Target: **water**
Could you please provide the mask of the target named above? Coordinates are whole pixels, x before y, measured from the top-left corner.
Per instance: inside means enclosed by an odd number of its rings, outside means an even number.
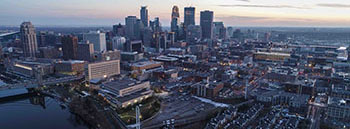
[[[17,101],[8,102],[0,104],[0,128],[3,129],[88,129],[88,126],[83,122],[75,115],[70,113],[68,108],[63,108],[60,106],[60,102],[52,98],[48,97],[30,97],[32,98],[27,98]]]

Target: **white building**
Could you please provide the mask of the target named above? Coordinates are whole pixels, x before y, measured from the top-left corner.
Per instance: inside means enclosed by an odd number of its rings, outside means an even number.
[[[106,38],[105,33],[103,33],[99,31],[92,31],[88,33],[85,33],[83,36],[83,40],[88,40],[89,42],[94,44],[94,50],[98,52],[105,51],[107,50],[106,45]]]
[[[109,77],[120,74],[120,61],[118,60],[112,60],[110,61],[106,61],[94,63],[87,64],[85,68],[86,75],[88,80],[97,79],[101,79]]]

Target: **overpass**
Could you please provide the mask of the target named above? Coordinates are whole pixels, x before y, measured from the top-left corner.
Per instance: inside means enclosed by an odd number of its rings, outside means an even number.
[[[40,85],[37,81],[32,81],[23,83],[9,84],[5,85],[0,87],[0,91],[12,89],[16,89],[31,88],[35,88],[40,86],[44,86],[55,85],[57,84],[70,82],[80,80],[84,78],[84,76],[68,76],[66,77],[51,79],[44,80]]]

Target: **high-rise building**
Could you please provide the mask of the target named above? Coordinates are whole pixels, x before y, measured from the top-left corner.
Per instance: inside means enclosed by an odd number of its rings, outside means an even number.
[[[201,26],[197,25],[190,25],[187,27],[188,29],[186,33],[186,41],[189,43],[194,43],[202,38],[202,31]]]
[[[140,17],[142,22],[144,26],[144,27],[148,27],[149,19],[147,6],[142,6],[140,12]]]
[[[185,7],[184,10],[184,23],[185,27],[189,26],[190,25],[195,25],[195,8],[193,7]]]
[[[69,35],[65,35],[67,36],[63,36],[61,40],[62,44],[63,58],[65,60],[72,60],[77,58],[77,54],[78,42],[78,38],[75,36]]]
[[[144,39],[142,39],[144,47],[151,47],[153,32],[151,27],[146,27],[145,29],[144,27],[143,34],[142,38]]]
[[[117,36],[113,38],[112,41],[112,50],[116,50],[115,49],[122,51],[125,51],[124,46],[125,48],[126,38],[125,37]]]
[[[154,21],[152,21],[150,22],[150,26],[154,32],[161,32],[162,31],[161,24],[159,18],[160,17],[155,17]]]
[[[141,33],[144,27],[142,21],[135,16],[129,16],[125,18],[126,30],[125,29],[126,35],[126,36],[128,39],[135,40],[140,40],[141,38]]]
[[[168,35],[168,39],[169,43],[168,41],[168,47],[169,47],[172,46],[170,47],[174,46],[175,42],[175,38],[176,40],[175,36],[175,32],[169,32]]]
[[[37,49],[38,49],[37,40],[35,29],[31,22],[23,22],[20,27],[21,40],[23,47],[23,52],[25,57],[36,57]]]
[[[200,25],[202,29],[202,38],[207,39],[212,39],[213,37],[213,11],[205,10],[206,11],[201,11],[200,16]]]
[[[226,33],[226,29],[223,22],[214,22],[214,35],[213,33],[214,37],[214,38],[219,39],[225,39],[227,34]]]
[[[161,51],[167,48],[168,41],[167,43],[167,33],[165,32],[158,32],[156,33],[155,33],[153,37],[154,37],[154,47],[156,48],[156,52],[163,52]]]
[[[94,45],[94,50],[98,52],[105,51],[107,50],[106,43],[106,38],[105,33],[98,31],[92,31],[88,33],[85,33],[83,36],[83,40],[88,40],[89,42],[94,44],[93,47]]]
[[[135,25],[137,21],[137,17],[135,16],[129,16],[125,18],[125,27],[126,37],[131,39],[135,39],[136,35],[135,37],[134,31]]]
[[[119,23],[118,25],[113,25],[113,31],[114,35],[121,36],[125,36],[125,26],[124,26]]]
[[[179,8],[177,6],[173,6],[172,10],[171,23],[171,32],[174,32],[176,36],[177,34],[178,36],[179,30],[180,19]],[[176,38],[175,39],[176,41]]]
[[[80,43],[78,44],[77,55],[77,59],[80,60],[89,61],[89,62],[93,61],[94,48],[94,44],[89,42],[90,41],[86,41],[82,43]]]

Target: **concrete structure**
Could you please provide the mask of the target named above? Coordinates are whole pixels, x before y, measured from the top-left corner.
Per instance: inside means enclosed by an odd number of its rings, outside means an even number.
[[[142,59],[144,54],[143,53],[133,52],[121,52],[121,60],[123,61],[134,62],[139,60]]]
[[[290,54],[280,53],[264,52],[256,52],[255,54],[254,52],[253,59],[255,61],[271,62],[280,62],[285,60],[286,59],[290,58],[291,55]]]
[[[197,96],[206,97],[216,97],[221,89],[224,87],[224,84],[220,82],[211,82],[204,81],[197,83],[192,87],[196,89],[196,94]]]
[[[77,59],[79,60],[90,61],[88,62],[93,61],[94,48],[94,44],[93,44],[88,41],[87,41],[83,43],[79,43],[78,45],[77,54]]]
[[[84,72],[85,62],[83,61],[73,60],[69,60],[71,61],[59,61],[55,63],[55,71],[61,73],[75,74],[82,73]]]
[[[213,22],[214,26],[214,30],[213,32],[214,38],[219,39],[226,39],[226,34],[227,36],[226,29],[223,22]]]
[[[113,36],[112,43],[112,50],[118,49],[117,50],[123,51],[126,49],[123,47],[127,46],[125,45],[126,41],[126,38],[125,37],[118,36],[114,37]]]
[[[113,51],[105,51],[97,53],[94,53],[94,60],[92,61],[96,62],[105,61],[116,60],[120,60],[121,58],[120,52],[119,50],[115,50]]]
[[[79,39],[75,36],[70,35],[66,35],[61,38],[62,45],[63,57],[64,60],[70,60],[77,59],[78,40]]]
[[[205,10],[206,11],[201,11],[200,14],[200,24],[202,31],[202,38],[207,39],[212,39],[213,37],[213,11]]]
[[[143,62],[138,62],[131,64],[131,70],[137,70],[139,71],[152,69],[161,67],[163,63],[162,62],[150,61],[145,61]]]
[[[106,37],[105,33],[98,31],[91,31],[93,32],[86,33],[83,35],[83,39],[86,41],[87,39],[89,42],[94,44],[94,51],[101,52],[101,51],[105,51],[107,50],[106,43]]]
[[[348,99],[344,99],[337,97],[330,97],[328,101],[327,113],[327,117],[330,117],[328,118],[344,121],[349,121],[350,119],[350,100]]]
[[[195,25],[190,25],[187,27],[186,36],[186,41],[189,43],[194,43],[202,38],[202,31],[201,26]]]
[[[87,64],[85,67],[85,75],[87,80],[97,79],[101,79],[109,77],[120,74],[120,61],[118,60],[112,60],[110,61],[106,61],[94,63]]]
[[[152,90],[150,90],[150,82],[148,81],[140,82],[142,81],[137,81],[129,79],[123,79],[121,80],[117,80],[103,84],[102,83],[102,88],[108,91],[106,95],[111,104],[116,106],[117,107],[123,107],[123,108],[136,103],[140,102],[145,99],[149,97],[153,94]]]
[[[23,44],[23,52],[25,57],[31,57],[35,58],[36,56],[38,46],[37,43],[37,39],[35,29],[31,22],[23,22],[20,27],[20,31],[22,46]]]

